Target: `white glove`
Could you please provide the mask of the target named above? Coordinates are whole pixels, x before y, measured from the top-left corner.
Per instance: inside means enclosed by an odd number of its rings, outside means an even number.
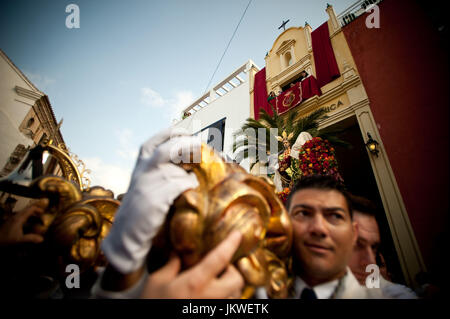
[[[178,152],[189,153],[189,147],[200,159],[201,143],[200,137],[187,136],[184,130],[169,128],[158,134],[147,141],[141,147],[137,162],[132,175],[129,188],[116,215],[115,220],[109,234],[102,243],[102,249],[108,260],[115,269],[124,274],[128,274],[138,269],[144,265],[146,257],[151,247],[151,242],[163,223],[170,207],[175,199],[184,191],[198,186],[198,181],[193,173],[188,173],[181,167],[172,163],[179,163]]]
[[[306,132],[301,132],[297,138],[291,149],[290,156],[297,159],[299,158],[299,152],[303,145],[308,141],[312,139],[312,137],[310,133]]]

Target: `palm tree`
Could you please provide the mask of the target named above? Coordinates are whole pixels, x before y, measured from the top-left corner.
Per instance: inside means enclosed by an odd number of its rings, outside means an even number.
[[[281,136],[284,130],[287,134],[293,133],[291,140],[295,142],[301,132],[308,132],[314,137],[320,137],[327,140],[334,146],[341,145],[339,146],[350,147],[350,144],[338,138],[335,134],[342,130],[327,131],[319,130],[319,120],[328,118],[329,117],[325,114],[329,112],[329,108],[320,108],[305,117],[296,120],[296,112],[290,112],[287,116],[283,117],[278,114],[276,110],[272,107],[273,117],[262,108],[260,112],[260,119],[256,120],[252,118],[248,118],[240,131],[234,134],[236,139],[233,145],[233,153],[235,153],[235,158],[240,159],[248,158],[251,150],[256,153],[256,157],[252,163],[250,169],[252,169],[255,164],[261,161],[262,166],[267,166],[267,159],[261,159],[259,154],[270,154],[270,147],[271,143],[278,143],[278,150],[283,150],[283,143],[276,138],[276,136]],[[257,141],[257,136],[249,135],[245,135],[246,129],[250,129],[257,133],[259,128],[265,132],[265,142]],[[275,131],[277,135],[274,135]]]

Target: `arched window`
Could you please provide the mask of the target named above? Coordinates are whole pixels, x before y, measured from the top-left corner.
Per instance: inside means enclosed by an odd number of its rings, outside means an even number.
[[[285,60],[285,63],[286,67],[287,67],[294,63],[293,62],[292,56],[290,51],[286,52],[284,56]]]
[[[26,127],[29,128],[33,125],[35,121],[33,117],[29,119],[27,123]]]

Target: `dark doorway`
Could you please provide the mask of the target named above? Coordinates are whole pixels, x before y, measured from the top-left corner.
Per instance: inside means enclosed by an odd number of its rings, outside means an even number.
[[[352,194],[364,197],[372,201],[377,206],[377,221],[379,225],[381,240],[382,244],[380,249],[385,259],[388,271],[391,273],[391,278],[393,282],[405,284],[404,278],[395,248],[389,226],[373,172],[361,131],[355,117],[350,117],[326,129],[329,130],[343,130],[335,135],[352,145],[349,149],[342,146],[335,146],[335,151],[339,167],[339,171],[345,182],[346,187]]]

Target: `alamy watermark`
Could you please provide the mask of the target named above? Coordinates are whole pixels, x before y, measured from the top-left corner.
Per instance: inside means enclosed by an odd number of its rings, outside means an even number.
[[[375,4],[371,4],[365,9],[365,13],[366,12],[372,11],[371,12],[366,18],[365,23],[367,28],[380,28],[380,12],[379,7]]]
[[[368,266],[367,264],[365,271],[369,273],[370,273],[366,278],[365,283],[366,287],[370,289],[375,288],[380,288],[380,273],[379,266],[375,264],[369,264]]]
[[[67,264],[65,271],[70,274],[66,277],[65,284],[68,289],[76,288],[80,288],[80,269],[78,265],[74,264],[69,264],[68,266]]]
[[[70,13],[66,18],[65,23],[66,27],[70,29],[76,28],[80,28],[80,10],[78,5],[74,4],[70,4],[66,6],[65,11],[66,13]]]

